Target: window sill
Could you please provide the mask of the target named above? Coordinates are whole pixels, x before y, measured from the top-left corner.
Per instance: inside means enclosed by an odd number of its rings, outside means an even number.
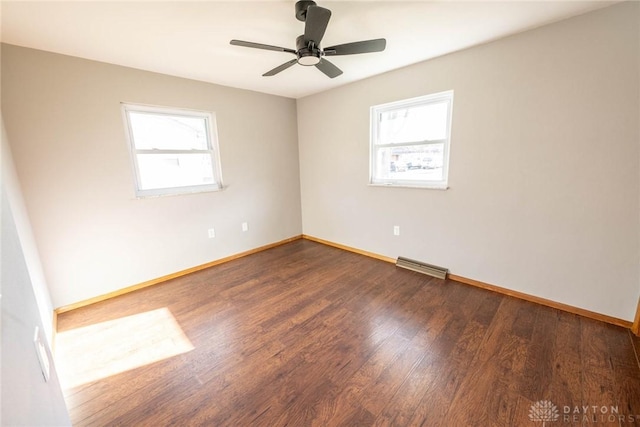
[[[199,188],[191,188],[190,190],[170,191],[166,189],[163,191],[153,190],[149,190],[137,191],[135,197],[137,199],[142,199],[157,198],[179,196],[191,195],[207,193],[212,193],[224,191],[228,187],[224,186],[220,186],[216,187],[212,186],[213,187]]]
[[[395,183],[369,183],[368,186],[375,187],[381,187],[404,188],[419,189],[438,190],[448,190],[449,188],[447,184],[417,184]]]

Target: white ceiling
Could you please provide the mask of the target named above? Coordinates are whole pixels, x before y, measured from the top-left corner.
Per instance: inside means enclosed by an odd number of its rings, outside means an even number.
[[[477,1],[317,1],[319,5],[332,10],[332,16],[322,46],[383,37],[388,40],[385,52],[329,58],[345,73],[332,80],[313,67],[294,66],[273,77],[261,77],[263,73],[294,57],[287,53],[252,49],[228,45],[232,38],[291,48],[295,48],[295,38],[303,32],[304,24],[294,17],[294,1],[171,1],[99,1],[2,1],[2,42],[240,88],[297,98],[319,92],[351,82],[610,5],[616,2],[592,1],[509,1],[499,2]]]

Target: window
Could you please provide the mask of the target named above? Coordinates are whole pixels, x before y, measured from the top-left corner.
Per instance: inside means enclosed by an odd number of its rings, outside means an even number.
[[[123,104],[122,108],[125,119],[136,181],[136,195],[139,197],[214,191],[222,188],[214,117],[211,113],[205,112]]]
[[[449,149],[453,95],[453,90],[430,95],[371,107],[370,183],[376,185],[404,186],[446,189],[447,184]]]

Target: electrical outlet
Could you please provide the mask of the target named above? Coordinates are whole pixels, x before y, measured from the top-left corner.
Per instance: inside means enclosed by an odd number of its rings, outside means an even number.
[[[393,227],[393,232],[394,236],[399,236],[400,234],[400,227],[396,225],[396,226]]]
[[[242,225],[242,231],[244,232],[248,231],[248,224],[247,222],[243,222]]]
[[[208,237],[211,238],[215,238],[215,232],[214,228],[210,228],[209,230],[208,228]]]

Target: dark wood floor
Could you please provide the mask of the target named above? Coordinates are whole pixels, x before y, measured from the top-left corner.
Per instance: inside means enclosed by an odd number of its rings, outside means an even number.
[[[301,240],[59,316],[57,357],[72,421],[77,426],[205,425],[218,426],[381,426],[543,426],[544,414],[535,422],[528,418],[533,404],[548,400],[557,407],[559,418],[545,425],[640,425],[640,370],[628,330],[492,292],[399,269],[393,265],[309,241]]]

